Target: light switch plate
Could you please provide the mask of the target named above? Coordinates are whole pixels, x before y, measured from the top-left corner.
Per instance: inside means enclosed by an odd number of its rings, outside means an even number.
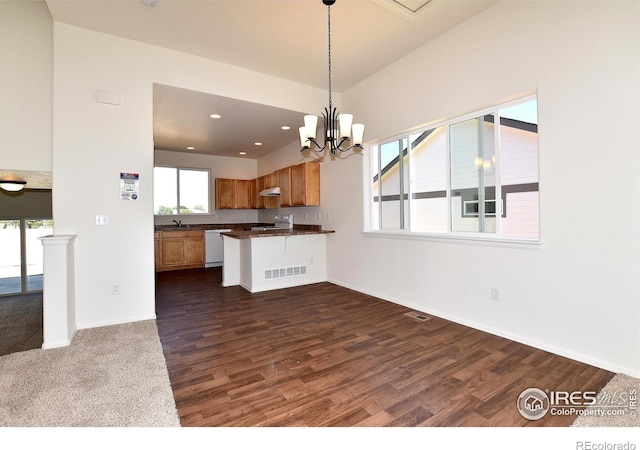
[[[96,225],[102,226],[104,225],[108,225],[109,219],[108,215],[96,215]]]

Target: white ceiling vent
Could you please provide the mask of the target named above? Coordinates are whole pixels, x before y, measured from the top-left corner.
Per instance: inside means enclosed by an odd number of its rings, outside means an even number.
[[[372,0],[376,3],[384,7],[408,20],[413,20],[416,14],[423,10],[424,8],[431,0]]]

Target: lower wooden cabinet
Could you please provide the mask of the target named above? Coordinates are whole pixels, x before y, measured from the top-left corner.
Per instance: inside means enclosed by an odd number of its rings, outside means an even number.
[[[156,269],[162,265],[161,261],[162,256],[161,249],[161,232],[155,232],[154,235],[154,246],[155,264]]]
[[[205,257],[204,230],[172,230],[160,232],[155,244],[156,252],[155,258],[156,264],[156,271],[164,271],[197,268],[204,267]]]

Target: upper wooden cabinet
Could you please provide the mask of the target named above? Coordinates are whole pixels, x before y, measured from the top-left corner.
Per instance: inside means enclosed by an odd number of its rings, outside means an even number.
[[[271,188],[278,187],[279,185],[279,171],[278,171],[265,175],[266,183],[266,188]]]
[[[215,187],[216,191],[215,196],[215,209],[251,209],[251,194],[252,180],[223,179],[221,178],[216,178],[215,182]]]
[[[290,167],[290,200],[291,206],[316,206],[320,205],[320,167],[318,163],[311,163],[307,162]]]
[[[279,170],[279,179],[280,191],[279,202],[281,207],[288,207],[293,206],[291,200],[291,167],[287,167]]]
[[[277,187],[279,186],[279,172],[274,172],[263,176],[258,179],[259,180],[258,184],[259,184],[263,187],[258,190],[258,194],[261,190]],[[258,206],[259,209],[271,209],[278,208],[278,197],[259,197]]]
[[[215,209],[229,209],[233,208],[235,195],[234,192],[234,179],[224,179],[216,178],[215,183]]]
[[[318,163],[308,162],[290,166],[252,180],[243,180],[216,178],[216,204],[215,209],[272,209],[280,207],[305,206],[320,206],[320,167]],[[258,195],[261,191],[275,187],[280,187],[280,195],[265,197]]]
[[[251,180],[234,180],[235,182],[234,190],[235,196],[235,200],[234,209],[251,209]]]
[[[259,195],[258,184],[258,179],[253,179],[252,181],[251,179],[250,194],[250,205],[252,209],[258,209],[259,205],[258,204],[260,199]]]

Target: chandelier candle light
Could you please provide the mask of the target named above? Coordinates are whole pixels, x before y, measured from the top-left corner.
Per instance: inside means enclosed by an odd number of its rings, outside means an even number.
[[[301,151],[310,149],[319,153],[324,151],[328,146],[332,155],[336,155],[338,151],[343,152],[356,148],[362,149],[364,126],[363,124],[352,124],[353,118],[352,114],[340,114],[332,104],[331,53],[331,7],[335,2],[335,0],[322,0],[327,7],[328,11],[328,66],[329,106],[323,111],[325,136],[324,141],[321,146],[316,139],[318,116],[314,115],[305,115],[304,120],[305,126],[299,128],[301,145]],[[352,140],[353,145],[342,149],[342,145],[346,142]]]

